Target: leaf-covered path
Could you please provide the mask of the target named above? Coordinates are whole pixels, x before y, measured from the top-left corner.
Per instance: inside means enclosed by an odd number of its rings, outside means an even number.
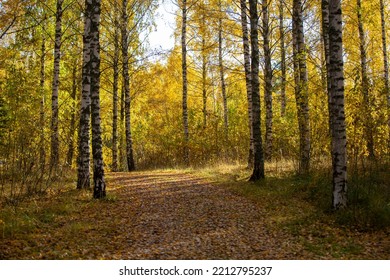
[[[102,201],[91,200],[88,194],[81,196],[76,194],[77,202],[73,206],[72,213],[51,217],[49,222],[44,223],[27,234],[20,235],[16,234],[10,239],[0,240],[0,259],[307,259],[320,257],[303,246],[302,239],[281,228],[273,227],[269,220],[275,219],[262,204],[239,195],[225,187],[187,173],[164,171],[162,172],[117,173],[109,175],[109,199]],[[374,252],[367,251],[357,258],[387,258],[386,251],[389,247],[388,241],[377,241],[380,248],[374,248]],[[326,255],[321,258],[330,258]]]

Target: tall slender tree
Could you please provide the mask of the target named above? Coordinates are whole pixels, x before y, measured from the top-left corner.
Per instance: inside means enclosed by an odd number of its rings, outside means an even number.
[[[63,12],[62,8],[63,0],[57,0],[56,5],[56,21],[55,34],[54,57],[54,67],[53,71],[52,92],[52,107],[51,130],[51,165],[53,168],[57,168],[59,163],[59,134],[58,119],[59,109],[58,98],[60,78],[60,71],[61,49],[62,27],[62,16]]]
[[[382,43],[383,61],[384,85],[384,95],[387,100],[388,128],[388,147],[390,153],[390,89],[389,72],[389,68],[387,50],[386,24],[385,13],[385,0],[380,0],[381,25]]]
[[[331,123],[331,136],[332,140],[331,147],[332,158],[333,178],[333,189],[332,204],[335,209],[341,209],[347,207],[347,177],[346,130],[344,106],[344,75],[343,71],[344,67],[343,58],[342,18],[341,0],[329,0],[329,28],[327,32],[329,32],[329,45],[330,61],[329,66],[330,68],[328,72],[330,76],[329,82],[331,83],[330,88],[330,95],[329,102]]]
[[[248,168],[252,168],[254,160],[254,147],[253,128],[253,124],[252,126],[253,121],[252,102],[252,88],[251,65],[251,55],[249,38],[248,23],[248,10],[246,0],[240,0],[241,14],[241,23],[243,43],[244,63],[245,77],[247,98],[248,110],[248,115],[250,135],[250,141],[248,157]]]
[[[112,141],[112,171],[118,171],[118,95],[119,73],[119,28],[120,30],[118,17],[119,11],[117,5],[115,5],[114,10],[114,43],[113,66],[113,117],[112,136],[113,134]]]
[[[183,118],[184,140],[184,162],[187,167],[190,163],[189,158],[189,140],[188,119],[188,115],[187,100],[188,96],[187,75],[187,44],[186,40],[187,24],[187,0],[182,0],[181,6],[182,16],[182,29],[181,36],[182,58],[182,112]]]
[[[90,94],[91,86],[91,75],[90,71],[91,57],[91,36],[90,32],[91,22],[91,0],[85,0],[84,22],[83,45],[82,79],[82,91],[80,103],[80,120],[79,125],[78,148],[78,175],[77,188],[80,189],[90,188],[90,128],[91,106],[91,98]]]
[[[371,103],[369,91],[369,86],[368,67],[366,45],[366,39],[365,32],[363,24],[361,0],[357,0],[357,15],[358,23],[359,43],[361,66],[361,91],[363,98],[364,117],[363,118],[364,133],[366,137],[366,146],[369,154],[369,158],[373,159],[375,157],[374,152],[374,146],[373,127],[372,120]]]
[[[222,34],[223,30],[222,9],[222,2],[223,1],[219,0],[218,4],[220,13],[219,12],[218,19],[218,55],[219,69],[221,85],[221,90],[223,102],[223,108],[224,114],[223,112],[224,120],[224,125],[225,141],[228,141],[228,128],[229,124],[228,119],[228,111],[227,96],[226,91],[225,70],[223,58],[223,38]]]
[[[280,61],[281,69],[281,89],[280,93],[281,103],[281,116],[284,117],[286,112],[286,80],[286,59],[285,40],[285,36],[284,15],[284,4],[285,6],[284,0],[279,0],[279,25],[280,47],[280,56],[281,63]]]
[[[307,173],[310,168],[310,152],[311,148],[310,131],[309,106],[308,99],[308,82],[306,62],[306,51],[304,35],[303,14],[303,5],[301,0],[293,0],[293,19],[292,23],[293,27],[293,54],[294,66],[295,88],[295,95],[298,115],[299,135],[300,146],[299,147],[299,173]]]
[[[40,152],[40,162],[41,170],[44,170],[46,161],[45,138],[45,103],[45,62],[46,54],[45,39],[46,38],[42,37],[41,47],[40,64],[40,88],[39,86],[40,92],[40,142],[39,146]]]
[[[251,181],[255,181],[261,179],[265,177],[264,168],[264,160],[262,143],[261,126],[261,117],[260,94],[259,90],[260,86],[259,75],[259,56],[258,33],[258,23],[257,0],[249,0],[250,22],[251,55],[251,77],[252,99],[252,126],[254,142],[254,161],[253,172],[250,178]]]
[[[129,47],[128,28],[128,22],[129,22],[127,10],[128,2],[127,0],[123,0],[122,3],[122,59],[123,63],[122,64],[124,89],[125,105],[125,124],[126,146],[126,154],[128,171],[135,171],[135,165],[133,153],[131,129],[131,119],[130,108],[131,104],[130,87],[129,64],[129,56],[128,51]]]
[[[93,198],[104,198],[106,195],[106,186],[104,178],[104,167],[102,145],[101,128],[100,105],[100,52],[99,31],[101,7],[101,0],[87,0],[88,4],[86,9],[90,9],[91,20],[90,29],[90,69],[91,85],[90,89],[91,103],[92,143],[93,165],[93,177],[94,181],[93,194]]]
[[[262,33],[263,41],[264,63],[265,61],[264,70],[264,98],[266,110],[266,116],[265,147],[265,151],[264,155],[266,160],[271,160],[272,156],[273,136],[272,125],[273,127],[273,99],[272,95],[273,87],[272,82],[273,74],[271,62],[272,58],[271,55],[270,36],[269,13],[269,7],[268,7],[271,2],[266,0],[262,0]]]
[[[330,69],[330,56],[329,29],[329,0],[322,0],[321,2],[322,20],[322,39],[324,48],[325,66],[326,71],[325,77],[326,87],[328,98],[328,102],[330,105],[331,101],[331,83],[330,78],[331,80]],[[332,108],[328,105],[329,121],[329,126],[331,130],[332,126],[331,121],[332,121],[330,109]]]

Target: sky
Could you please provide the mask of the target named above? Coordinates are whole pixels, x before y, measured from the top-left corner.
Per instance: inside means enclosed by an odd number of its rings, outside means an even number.
[[[151,49],[159,49],[168,50],[173,48],[174,44],[174,39],[173,35],[175,24],[175,18],[174,14],[177,8],[172,2],[172,0],[159,0],[160,4],[157,10],[155,18],[157,29],[149,35],[149,41]]]

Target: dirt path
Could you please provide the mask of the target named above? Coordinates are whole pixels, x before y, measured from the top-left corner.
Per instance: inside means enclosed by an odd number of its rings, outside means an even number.
[[[264,226],[267,215],[260,206],[221,187],[184,173],[164,172],[151,172],[152,175],[145,173],[118,173],[109,175],[109,193],[111,198],[103,202],[92,201],[88,197],[72,207],[80,207],[71,214],[55,217],[52,222],[43,225],[26,235],[16,236],[0,245],[0,258],[5,259],[152,259],[262,259],[299,258],[300,246],[289,243],[288,238],[280,233],[272,232]]]
[[[272,204],[267,199],[256,202],[239,195],[226,188],[186,173],[153,171],[149,173],[115,173],[108,176],[108,199],[102,201],[92,200],[89,193],[81,194],[73,189],[66,200],[66,195],[56,196],[57,202],[50,201],[51,210],[47,212],[43,206],[39,213],[40,222],[27,232],[15,234],[12,238],[0,239],[0,259],[307,259],[330,258],[350,258],[387,259],[389,255],[389,237],[385,234],[365,234],[346,232],[329,228],[325,225],[319,224],[318,231],[306,233],[304,228],[294,235],[289,231],[272,225],[272,220],[283,218],[276,210],[271,211],[261,203]],[[294,198],[275,207],[294,207]],[[349,250],[358,248],[355,254],[343,255]],[[333,250],[338,250],[341,254],[335,255]],[[322,247],[322,253],[317,249]]]
[[[262,225],[267,216],[259,206],[222,188],[187,174],[176,174],[162,173],[146,177],[141,175],[128,178],[119,176],[115,179],[118,184],[122,183],[127,187],[118,189],[117,193],[121,206],[124,211],[123,223],[127,225],[121,233],[121,241],[116,245],[120,258],[135,259],[222,259],[295,258],[297,250],[282,236],[276,236],[272,234]],[[128,246],[123,246],[124,242]]]

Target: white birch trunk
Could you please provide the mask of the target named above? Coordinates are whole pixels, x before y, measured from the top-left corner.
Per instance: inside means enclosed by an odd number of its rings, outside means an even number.
[[[248,116],[250,135],[250,141],[248,157],[248,168],[252,168],[254,160],[254,144],[252,124],[253,120],[252,109],[252,92],[251,69],[251,59],[249,39],[248,30],[248,11],[246,3],[246,0],[240,0],[241,12],[241,22],[243,43],[244,61],[244,65],[246,86],[248,106]]]
[[[330,65],[329,73],[331,86],[330,99],[330,103],[329,103],[332,121],[330,122],[332,125],[332,156],[333,178],[333,191],[332,202],[334,209],[341,209],[347,207],[347,169],[346,140],[346,130],[344,106],[344,85],[343,62],[342,24],[342,13],[340,0],[329,0],[329,37]]]
[[[91,16],[89,6],[91,0],[86,0],[85,3],[84,26],[83,43],[83,51],[82,74],[82,90],[80,104],[80,114],[78,146],[78,177],[77,188],[80,189],[90,188],[90,126],[91,104],[90,87],[91,87],[90,64],[90,34]]]
[[[100,105],[100,53],[99,30],[101,7],[101,0],[87,0],[92,2],[90,8],[91,8],[90,43],[90,63],[91,71],[90,69],[91,81],[91,115],[92,137],[93,170],[93,197],[97,199],[106,197],[106,187],[104,177],[104,167],[102,145],[101,128]]]

